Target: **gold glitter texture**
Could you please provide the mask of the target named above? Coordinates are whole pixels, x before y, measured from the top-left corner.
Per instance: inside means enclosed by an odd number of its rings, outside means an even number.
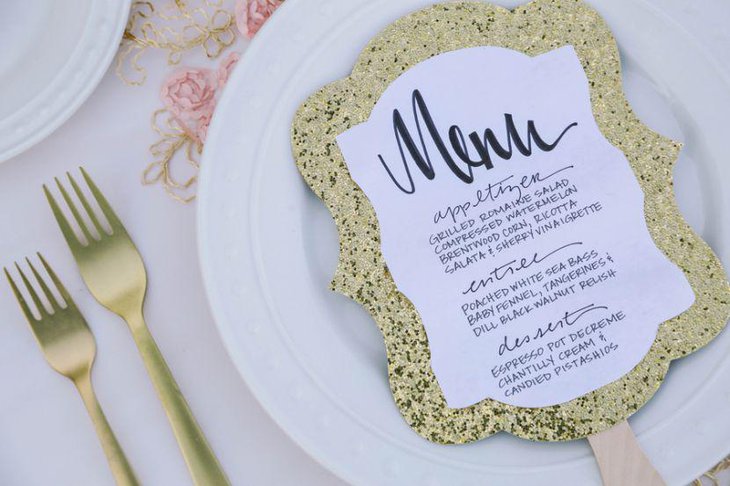
[[[324,87],[301,106],[292,125],[292,147],[298,167],[311,189],[326,203],[336,223],[340,239],[340,260],[331,288],[359,302],[371,313],[383,335],[388,358],[389,381],[395,402],[408,424],[424,438],[439,443],[463,443],[478,440],[503,430],[530,440],[559,441],[585,437],[605,430],[626,419],[648,401],[661,385],[671,360],[685,356],[711,341],[724,327],[730,311],[730,294],[724,271],[709,247],[690,229],[677,210],[672,187],[672,169],[681,145],[650,130],[636,118],[623,94],[618,48],[608,27],[597,13],[578,0],[537,0],[511,11],[485,3],[463,2],[436,5],[399,19],[374,38],[362,52],[351,76]],[[522,408],[487,399],[464,409],[448,409],[432,370],[426,332],[412,303],[398,291],[381,254],[378,221],[367,197],[351,179],[334,137],[368,118],[374,105],[389,84],[414,65],[443,52],[484,45],[505,47],[534,56],[569,44],[575,48],[589,80],[594,116],[603,135],[626,155],[645,194],[645,217],[656,245],[683,270],[696,295],[695,305],[679,316],[663,323],[648,354],[632,371],[620,379],[597,390],[563,404],[541,408]]]

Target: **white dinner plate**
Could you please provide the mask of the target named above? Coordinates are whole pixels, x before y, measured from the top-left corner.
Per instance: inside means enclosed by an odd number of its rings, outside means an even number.
[[[119,46],[130,9],[130,0],[3,0],[0,4],[0,97],[0,161],[6,160],[45,138],[69,118],[88,97],[96,86],[109,66]]]
[[[502,433],[470,445],[448,446],[429,443],[414,433],[400,416],[389,391],[383,340],[372,319],[359,305],[327,289],[338,258],[338,237],[329,213],[301,179],[291,155],[290,126],[297,107],[315,90],[348,74],[366,42],[398,17],[430,4],[429,0],[288,0],[255,39],[230,80],[214,118],[203,155],[199,210],[199,240],[202,269],[214,316],[231,357],[248,384],[272,417],[312,456],[346,480],[359,484],[598,484],[600,475],[586,440],[557,443],[534,443]],[[642,0],[591,0],[612,27],[622,52],[628,96],[639,116],[657,131],[686,143],[675,171],[677,198],[689,222],[714,248],[727,267],[730,262],[729,201],[730,168],[726,159],[726,117],[730,109],[730,85],[688,32]],[[727,331],[700,352],[672,364],[669,376],[653,400],[629,420],[645,450],[669,484],[686,484],[730,452],[730,361],[727,357],[730,335]],[[502,2],[512,8],[519,2]]]

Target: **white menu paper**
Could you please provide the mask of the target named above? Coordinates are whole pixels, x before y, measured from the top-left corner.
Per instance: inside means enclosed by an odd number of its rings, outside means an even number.
[[[383,256],[399,290],[414,303],[427,332],[434,373],[450,408],[466,407],[488,397],[521,407],[544,407],[568,401],[614,381],[634,368],[652,346],[659,324],[688,309],[695,297],[683,274],[653,243],[644,220],[642,191],[624,154],[602,136],[592,115],[588,81],[572,46],[566,46],[533,58],[515,51],[494,47],[478,47],[445,53],[416,65],[393,82],[378,101],[369,119],[336,138],[353,179],[363,189],[376,211],[381,230]]]

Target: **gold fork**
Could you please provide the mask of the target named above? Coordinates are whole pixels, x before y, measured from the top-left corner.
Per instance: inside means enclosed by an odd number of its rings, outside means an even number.
[[[72,380],[77,387],[95,427],[116,482],[120,486],[135,486],[139,484],[130,465],[107,420],[94,393],[91,381],[91,370],[96,351],[95,340],[83,316],[54,272],[39,252],[38,256],[50,279],[65,302],[65,308],[53,295],[47,283],[28,259],[26,261],[51,308],[49,311],[18,264],[14,264],[35,306],[36,313],[40,318],[36,317],[6,268],[4,272],[15,296],[47,361],[56,371]]]
[[[143,317],[143,307],[147,283],[146,271],[141,256],[124,227],[103,195],[82,167],[82,176],[112,231],[105,230],[91,205],[72,176],[66,173],[70,183],[97,235],[93,235],[67,191],[56,177],[56,183],[85,240],[79,239],[48,188],[44,185],[44,190],[54,215],[77,263],[84,281],[97,301],[126,321],[166,413],[194,483],[200,486],[229,485],[228,481],[218,461],[199,427],[150,332]]]

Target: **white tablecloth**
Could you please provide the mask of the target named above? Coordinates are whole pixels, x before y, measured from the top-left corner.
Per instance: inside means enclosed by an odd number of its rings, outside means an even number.
[[[149,284],[146,310],[149,326],[203,429],[234,484],[340,484],[339,480],[310,458],[277,427],[249,392],[225,352],[208,309],[198,267],[194,205],[183,205],[168,198],[160,188],[140,185],[140,174],[151,158],[147,148],[156,139],[149,122],[150,114],[159,107],[158,89],[169,69],[162,54],[150,52],[143,58],[150,75],[143,88],[126,87],[110,70],[89,100],[65,125],[32,149],[0,165],[0,264],[5,265],[40,250],[55,268],[88,320],[97,340],[98,354],[93,376],[100,401],[143,485],[183,485],[191,483],[168,424],[128,331],[123,322],[99,306],[85,288],[42,194],[41,184],[52,182],[52,177],[83,164],[104,191],[135,240],[148,266]],[[113,485],[113,480],[88,416],[71,382],[59,376],[46,364],[6,284],[0,281],[0,485]],[[730,59],[730,4],[721,0],[652,0],[698,37],[725,67]],[[244,50],[246,42],[240,40],[235,50]],[[196,66],[195,57],[186,62]]]

